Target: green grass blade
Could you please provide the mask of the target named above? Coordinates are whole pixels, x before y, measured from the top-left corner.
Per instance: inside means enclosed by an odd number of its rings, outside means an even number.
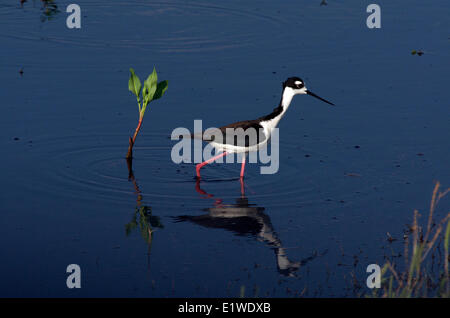
[[[447,224],[446,232],[445,233],[444,246],[445,250],[449,251],[447,250],[449,249],[450,233],[450,221],[448,221]]]

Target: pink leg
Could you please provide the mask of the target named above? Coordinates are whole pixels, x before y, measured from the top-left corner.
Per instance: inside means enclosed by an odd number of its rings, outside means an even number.
[[[243,178],[244,176],[245,167],[246,159],[246,155],[244,154],[242,161],[240,176],[240,178]]]
[[[226,153],[228,152],[224,152],[208,160],[203,162],[196,165],[196,173],[198,178],[202,177],[201,176],[200,173],[200,169],[204,166],[228,154]]]
[[[200,180],[199,177],[196,181],[196,186],[195,188],[198,193],[206,196],[209,198],[213,197],[213,195],[211,194],[209,194],[200,188]]]
[[[245,197],[245,187],[243,179],[244,178],[240,178],[241,192],[241,197]]]

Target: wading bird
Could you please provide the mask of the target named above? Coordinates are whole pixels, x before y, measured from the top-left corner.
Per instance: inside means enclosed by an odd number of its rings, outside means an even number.
[[[218,134],[209,134],[205,133],[197,134],[193,134],[191,138],[199,138],[211,144],[218,152],[222,152],[216,156],[196,165],[196,172],[197,178],[201,178],[200,169],[206,165],[222,157],[232,153],[244,153],[241,167],[240,178],[244,177],[246,159],[245,154],[252,151],[256,151],[266,144],[269,140],[273,130],[275,129],[281,119],[285,114],[294,96],[301,94],[306,94],[319,99],[331,105],[335,105],[313,93],[305,87],[303,80],[297,77],[291,77],[282,83],[283,88],[282,95],[279,105],[269,114],[254,120],[247,120],[234,123],[218,128],[221,134],[218,139]],[[252,135],[247,133],[250,130],[255,131],[256,138],[247,138]],[[238,129],[241,133],[235,133]]]

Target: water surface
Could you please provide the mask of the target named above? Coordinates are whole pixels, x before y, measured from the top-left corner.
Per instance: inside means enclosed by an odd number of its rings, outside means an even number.
[[[239,296],[244,287],[246,296],[355,296],[368,292],[365,284],[367,264],[384,262],[384,257],[403,248],[400,240],[387,247],[386,232],[400,239],[406,223],[410,222],[414,208],[426,213],[435,180],[449,186],[449,107],[448,74],[450,64],[449,1],[394,3],[382,0],[382,29],[370,30],[365,26],[367,1],[329,2],[321,6],[319,1],[252,2],[232,1],[80,1],[83,28],[71,31],[65,27],[67,1],[55,1],[52,7],[43,8],[41,1],[10,1],[0,4],[0,73],[2,173],[0,197],[1,246],[0,295],[7,297],[27,296],[148,297],[193,297]],[[176,165],[169,159],[173,143],[168,137],[175,127],[193,128],[193,119],[202,119],[205,128],[245,119],[253,119],[270,112],[279,101],[280,83],[290,76],[301,76],[311,90],[338,105],[334,108],[306,96],[297,97],[280,124],[280,171],[273,175],[261,175],[257,164],[247,166],[243,195],[238,178],[240,165],[212,165],[205,168],[201,184],[195,182],[193,164]],[[135,100],[127,90],[128,68],[133,67],[142,78],[155,66],[161,79],[170,80],[166,96],[150,105],[136,146],[131,179],[125,159],[128,136],[133,132],[137,119]],[[82,268],[82,289],[70,291],[66,286],[66,266],[75,262]],[[440,202],[439,215],[449,210],[449,199]],[[413,49],[425,51],[423,56],[411,55]]]

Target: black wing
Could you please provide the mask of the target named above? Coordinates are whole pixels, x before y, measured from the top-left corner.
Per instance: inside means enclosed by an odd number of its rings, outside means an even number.
[[[267,137],[264,132],[263,128],[258,120],[254,120],[250,121],[244,121],[238,122],[218,128],[219,129],[204,132],[202,136],[202,140],[210,142],[214,141],[219,143],[237,146],[243,146],[247,147],[256,145],[264,141]]]

